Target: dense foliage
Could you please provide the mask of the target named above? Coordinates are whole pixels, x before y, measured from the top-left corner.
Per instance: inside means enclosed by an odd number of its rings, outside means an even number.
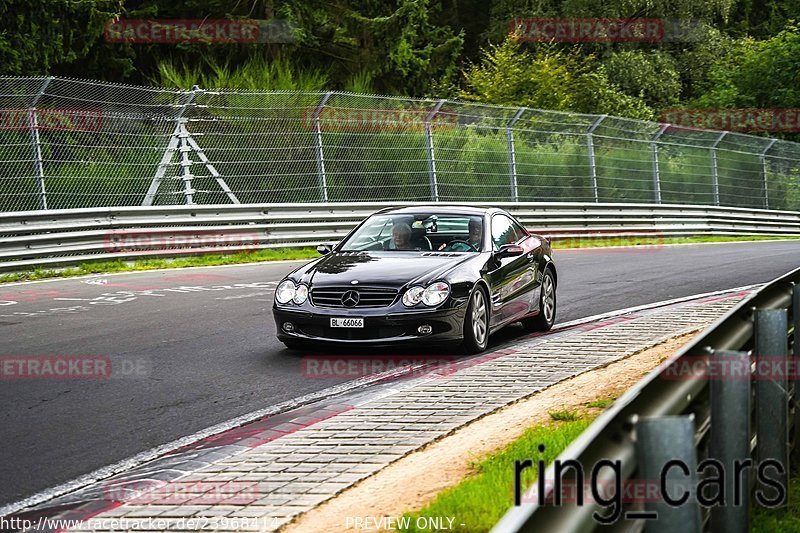
[[[420,96],[458,97],[485,102],[655,119],[663,109],[679,106],[708,107],[800,107],[800,27],[793,21],[800,18],[800,3],[795,0],[644,0],[447,0],[360,0],[188,0],[182,3],[165,0],[0,0],[0,75],[51,74],[186,87],[193,86],[315,90],[328,89]],[[105,24],[122,19],[204,19],[228,18],[285,21],[292,26],[289,42],[205,44],[108,43],[104,37]],[[522,43],[509,37],[509,21],[527,17],[590,17],[659,19],[690,21],[690,34],[656,43]]]

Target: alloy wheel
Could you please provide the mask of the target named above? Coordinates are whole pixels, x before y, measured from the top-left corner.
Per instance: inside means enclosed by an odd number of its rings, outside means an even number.
[[[553,280],[549,273],[544,276],[543,285],[542,303],[545,320],[549,323],[553,320],[555,305],[555,297]]]
[[[482,345],[485,343],[487,335],[488,328],[486,308],[486,301],[482,291],[478,289],[473,293],[472,312],[472,327],[475,340],[477,344]]]

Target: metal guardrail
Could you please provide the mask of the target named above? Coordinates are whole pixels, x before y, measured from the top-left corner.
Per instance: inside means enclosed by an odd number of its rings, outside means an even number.
[[[800,426],[795,420],[800,412],[796,407],[800,333],[800,268],[770,283],[748,297],[627,392],[582,433],[557,459],[563,466],[569,461],[587,473],[603,462],[617,462],[623,480],[665,480],[657,498],[630,499],[621,506],[621,518],[609,526],[601,526],[593,513],[603,516],[602,500],[584,501],[584,505],[576,505],[577,498],[555,505],[556,488],[544,482],[543,498],[514,506],[493,529],[493,533],[524,531],[554,531],[585,532],[606,528],[613,531],[666,531],[688,533],[707,530],[726,533],[749,532],[751,497],[755,488],[776,507],[784,507],[787,501],[755,475],[757,465],[770,465],[765,477],[786,487],[791,464],[796,466],[795,448]],[[723,482],[727,505],[708,505],[718,493],[711,484],[700,490],[697,483],[719,475],[707,460],[717,460],[725,476]],[[696,489],[682,505],[668,505],[663,498],[665,491],[672,500],[683,494],[679,488]],[[593,482],[603,483],[616,482],[611,470],[605,467]],[[583,491],[584,487],[571,468],[563,481]],[[691,468],[685,474],[673,466],[664,471],[670,460],[678,460]],[[546,472],[544,480],[556,480],[555,463]],[[736,471],[736,462],[752,465]],[[646,514],[657,513],[656,519]]]
[[[320,204],[258,204],[126,207],[0,213],[0,271],[21,270],[42,266],[70,265],[90,260],[131,259],[141,257],[163,257],[214,252],[234,252],[269,248],[309,246],[328,241],[338,241],[365,217],[383,207],[415,204],[395,202],[378,203]],[[507,209],[532,230],[556,240],[570,237],[591,238],[647,235],[660,238],[694,235],[800,235],[800,212],[682,205],[595,204],[591,203],[510,203],[493,204]]]

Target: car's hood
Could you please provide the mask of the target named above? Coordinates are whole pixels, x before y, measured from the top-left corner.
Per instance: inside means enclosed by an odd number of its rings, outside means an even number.
[[[354,281],[363,286],[369,285],[399,288],[411,282],[425,284],[441,276],[449,270],[474,256],[474,254],[452,254],[437,252],[334,252],[296,272],[294,277],[313,286],[349,285]]]

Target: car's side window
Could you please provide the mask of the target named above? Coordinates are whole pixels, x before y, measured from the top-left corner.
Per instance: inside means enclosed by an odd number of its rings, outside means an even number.
[[[517,234],[517,242],[521,241],[529,235],[526,229],[522,226],[516,221],[512,220],[513,225]]]
[[[492,219],[492,236],[493,246],[495,250],[499,249],[503,245],[516,243],[522,237],[518,233],[512,220],[504,215],[495,215]]]

